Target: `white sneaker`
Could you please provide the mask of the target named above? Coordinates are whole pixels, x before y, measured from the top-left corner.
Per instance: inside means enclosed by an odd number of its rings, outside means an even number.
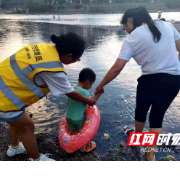
[[[21,142],[20,144],[19,142],[19,147],[17,148],[12,148],[12,146],[9,146],[9,149],[7,151],[7,155],[10,157],[12,157],[18,154],[23,154],[27,151],[26,150]]]
[[[39,160],[40,161],[55,161],[55,160],[48,157],[46,156],[48,155],[45,155],[41,154],[41,156]],[[29,160],[34,161],[32,158]]]

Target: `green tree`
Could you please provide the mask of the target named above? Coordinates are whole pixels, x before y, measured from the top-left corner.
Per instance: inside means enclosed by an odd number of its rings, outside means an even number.
[[[25,5],[27,9],[29,9],[30,12],[43,12],[50,11],[54,9],[54,6],[52,4],[48,4],[47,1],[48,0],[26,0],[26,1]]]

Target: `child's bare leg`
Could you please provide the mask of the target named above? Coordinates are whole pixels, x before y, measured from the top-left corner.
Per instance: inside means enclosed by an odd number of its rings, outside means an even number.
[[[11,146],[14,147],[18,147],[19,145],[19,141],[20,135],[21,133],[19,129],[11,125],[10,124],[9,131],[11,142]]]
[[[87,149],[91,149],[91,142],[84,147]]]
[[[19,129],[21,132],[22,141],[25,148],[27,152],[33,159],[37,159],[40,158],[40,155],[38,151],[37,143],[36,138],[34,134],[34,124],[33,120],[29,117],[27,113],[23,113],[25,114],[17,120],[13,122],[10,123],[10,125],[17,129]],[[17,136],[15,138],[17,141]]]

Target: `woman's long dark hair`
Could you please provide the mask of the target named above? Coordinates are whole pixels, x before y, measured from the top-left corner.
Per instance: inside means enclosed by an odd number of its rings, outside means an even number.
[[[83,38],[82,38],[78,35],[74,33],[70,32],[64,35],[59,36],[53,35],[51,36],[51,40],[55,45],[56,43],[56,48],[58,52],[60,55],[63,54],[70,54],[70,52],[73,56],[73,58],[80,58],[82,55],[85,49],[85,46],[86,44]]]
[[[127,24],[128,17],[129,18],[133,18],[134,22],[134,29],[135,29],[140,26],[144,23],[146,23],[148,26],[150,30],[153,35],[153,38],[156,43],[161,39],[161,33],[155,25],[154,21],[153,20],[145,7],[141,6],[141,7],[129,9],[126,11],[121,21],[121,24]]]

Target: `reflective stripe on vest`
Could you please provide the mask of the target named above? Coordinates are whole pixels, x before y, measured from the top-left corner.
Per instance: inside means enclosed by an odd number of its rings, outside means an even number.
[[[14,55],[10,57],[10,63],[13,70],[16,75],[23,84],[26,85],[27,88],[29,89],[40,99],[46,95],[32,82],[26,77],[22,74],[22,71],[19,66],[16,60],[15,55],[14,53]]]
[[[61,67],[63,68],[63,64],[60,62],[55,61],[53,62],[49,62],[36,64],[32,64],[28,66],[24,69],[23,68],[22,73],[26,76],[30,74],[35,70],[39,68],[43,68],[50,69],[54,68]]]
[[[6,85],[1,77],[0,78],[0,85],[1,83],[0,89],[3,94],[15,105],[20,109],[22,109],[26,107],[26,105],[12,92],[10,88]]]

